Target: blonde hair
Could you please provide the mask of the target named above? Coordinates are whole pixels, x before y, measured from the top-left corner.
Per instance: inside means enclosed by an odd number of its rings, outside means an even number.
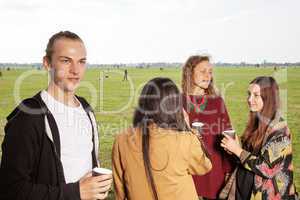
[[[83,43],[82,39],[76,34],[72,32],[68,31],[61,31],[57,33],[53,35],[52,35],[48,42],[47,46],[45,52],[46,50],[46,57],[50,62],[51,60],[52,56],[54,49],[53,51],[53,47],[55,42],[56,41],[60,39],[66,39],[75,40],[79,41]]]
[[[182,80],[181,85],[183,94],[186,95],[191,94],[194,88],[193,79],[194,68],[200,63],[204,61],[210,61],[210,57],[209,56],[193,55],[188,58],[182,69]],[[205,91],[206,94],[210,96],[219,96],[217,92],[217,89],[215,88],[213,78],[212,79],[208,87]]]

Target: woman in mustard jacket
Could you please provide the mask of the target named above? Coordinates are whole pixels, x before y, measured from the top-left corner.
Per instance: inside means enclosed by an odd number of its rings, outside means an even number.
[[[133,127],[118,135],[114,143],[112,156],[113,174],[115,190],[115,196],[117,200],[149,200],[165,200],[163,199],[181,200],[185,199],[192,200],[199,200],[193,182],[192,175],[197,174],[201,175],[209,172],[212,166],[210,161],[201,147],[199,138],[191,132],[190,133],[183,112],[180,93],[174,82],[167,78],[156,78],[149,81],[143,88],[133,120]]]

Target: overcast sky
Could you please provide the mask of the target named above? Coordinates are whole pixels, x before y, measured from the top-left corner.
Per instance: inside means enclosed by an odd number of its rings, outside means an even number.
[[[96,63],[165,62],[184,62],[190,55],[200,53],[208,53],[212,56],[214,61],[231,62],[263,62],[263,60],[279,62],[293,62],[300,61],[300,0],[163,0],[0,0],[0,62],[41,62],[48,39],[53,34],[61,30],[72,30],[81,36],[87,47],[89,63]]]

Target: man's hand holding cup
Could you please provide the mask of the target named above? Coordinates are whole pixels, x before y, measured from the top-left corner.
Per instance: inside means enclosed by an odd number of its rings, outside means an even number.
[[[79,183],[80,191],[80,198],[83,200],[95,200],[99,199],[102,200],[106,198],[111,187],[112,181],[112,171],[108,169],[102,168],[94,168],[93,170],[82,178]]]

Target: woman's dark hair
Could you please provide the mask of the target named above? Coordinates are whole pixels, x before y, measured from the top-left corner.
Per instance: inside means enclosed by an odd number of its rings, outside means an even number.
[[[170,128],[175,130],[182,131],[188,130],[188,126],[185,122],[182,107],[182,100],[179,90],[173,81],[168,78],[162,78],[158,77],[151,80],[144,86],[138,101],[138,106],[135,111],[133,119],[133,126],[136,127],[141,128],[142,132],[142,148],[144,164],[146,175],[151,187],[153,194],[155,200],[158,200],[158,196],[156,188],[151,169],[152,169],[150,160],[149,149],[150,144],[149,141],[150,135],[148,127],[150,123],[155,123],[158,127],[165,128]]]
[[[250,111],[247,125],[242,137],[243,145],[249,150],[253,151],[254,153],[258,153],[262,146],[264,139],[266,136],[266,132],[271,123],[275,118],[278,113],[280,105],[279,93],[279,89],[278,85],[273,77],[259,76],[249,83],[252,84],[257,84],[260,88],[260,92],[263,102],[263,109],[259,112],[252,112]]]

